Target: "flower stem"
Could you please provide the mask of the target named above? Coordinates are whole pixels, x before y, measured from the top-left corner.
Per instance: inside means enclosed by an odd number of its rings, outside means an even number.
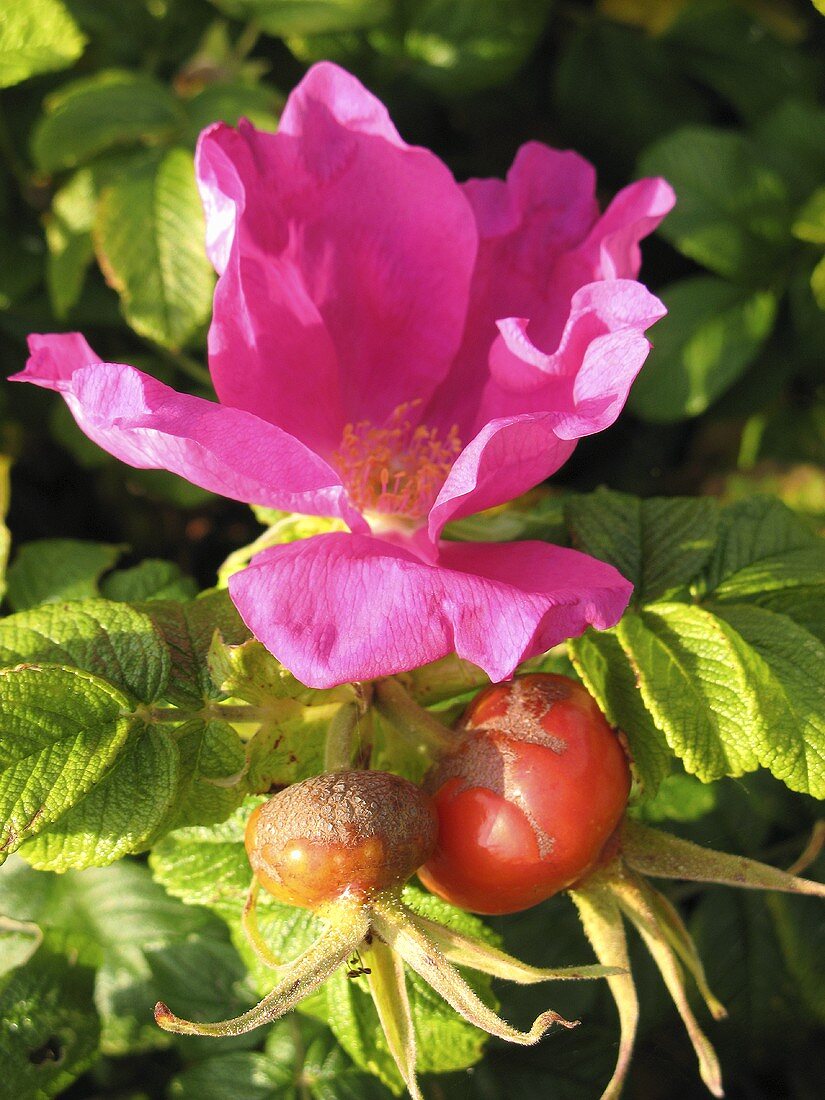
[[[375,705],[378,713],[390,723],[394,729],[418,747],[425,746],[437,754],[441,754],[452,749],[459,743],[460,735],[447,727],[417,703],[397,679],[391,677],[375,683]]]

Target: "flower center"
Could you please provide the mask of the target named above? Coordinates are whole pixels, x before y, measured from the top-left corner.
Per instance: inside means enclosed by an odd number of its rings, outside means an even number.
[[[414,426],[409,413],[421,401],[417,400],[395,407],[384,427],[376,427],[368,420],[345,425],[339,449],[333,454],[333,459],[356,506],[363,512],[374,511],[408,519],[421,519],[428,513],[461,448],[456,425],[442,438],[438,429],[421,424]]]

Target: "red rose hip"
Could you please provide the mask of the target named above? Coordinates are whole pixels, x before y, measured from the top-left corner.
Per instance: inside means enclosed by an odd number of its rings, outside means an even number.
[[[434,854],[419,871],[419,878],[429,889],[457,906],[484,914],[501,914],[525,909],[572,885],[595,867],[623,817],[631,784],[629,765],[620,741],[584,687],[567,677],[551,674],[532,674],[484,690],[473,702],[460,722],[467,735],[458,748],[442,759],[427,781],[439,817],[439,837]]]

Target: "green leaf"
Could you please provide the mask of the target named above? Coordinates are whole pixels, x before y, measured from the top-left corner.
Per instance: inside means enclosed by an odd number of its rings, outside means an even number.
[[[74,63],[82,54],[86,40],[61,0],[15,0],[10,4],[6,4],[0,18],[0,87],[8,87],[37,74],[62,69]]]
[[[681,774],[673,774],[664,778],[654,797],[640,805],[640,815],[643,821],[653,823],[667,821],[688,822],[698,820],[714,809],[717,799],[717,791],[714,786],[701,783],[693,776]]]
[[[751,649],[751,669],[749,689],[759,700],[760,720],[750,728],[749,735],[756,747],[761,763],[790,788],[825,799],[825,684],[822,673],[825,668],[825,645],[786,617],[764,609],[743,605],[718,605],[715,609],[718,615],[733,627]]]
[[[121,546],[67,539],[43,539],[27,543],[19,549],[7,575],[7,599],[14,610],[21,611],[46,603],[76,600],[98,595],[98,582],[102,574],[112,568],[125,549]]]
[[[183,116],[180,106],[166,86],[149,75],[123,70],[110,70],[71,82],[50,95],[45,102],[45,113],[32,133],[31,149],[34,162],[42,171],[53,172],[77,166],[112,148],[140,144],[157,144],[171,139],[182,128]]]
[[[3,858],[29,838],[45,830],[76,806],[105,778],[124,749],[129,738],[139,736],[144,727],[132,709],[131,699],[109,684],[77,669],[33,665],[0,671],[0,852]]]
[[[124,602],[164,599],[186,600],[195,597],[197,589],[194,581],[183,574],[179,566],[171,562],[158,559],[145,559],[134,567],[115,571],[106,576],[101,584],[101,592],[107,599]]]
[[[790,216],[787,188],[778,174],[767,164],[758,147],[741,133],[706,127],[686,127],[669,135],[644,152],[639,165],[640,175],[663,175],[673,186],[680,200],[661,226],[660,233],[680,251],[717,274],[749,286],[771,286],[784,263],[790,244],[789,228]]]
[[[211,0],[219,9],[229,15],[244,20],[254,20],[266,33],[277,36],[322,34],[332,31],[345,31],[376,25],[389,17],[392,11],[389,0]]]
[[[786,616],[825,643],[825,585],[813,586],[800,585],[748,597],[748,602]]]
[[[160,831],[164,833],[188,825],[205,825],[225,820],[243,800],[253,785],[246,753],[235,729],[224,721],[216,720],[206,722],[195,720],[176,728],[174,733],[179,754],[179,772],[177,788],[172,799],[170,809]]]
[[[7,588],[6,574],[11,545],[11,534],[7,525],[6,520],[10,503],[11,487],[10,482],[11,458],[5,455],[0,455],[0,601],[5,596]]]
[[[185,707],[201,707],[205,701],[219,697],[223,692],[214,684],[208,665],[209,652],[216,629],[227,643],[239,644],[249,639],[249,632],[240,618],[226,591],[218,591],[187,602],[155,600],[142,604],[140,608],[155,623],[170,651],[172,663],[169,685],[165,693],[166,700],[175,705]]]
[[[773,328],[777,306],[776,296],[769,292],[751,292],[711,276],[695,276],[673,284],[660,293],[669,313],[655,328],[653,352],[631,393],[630,406],[637,415],[651,422],[672,422],[700,414],[739,378],[756,357]]]
[[[294,1017],[276,1022],[270,1031],[264,1052],[242,1052],[211,1057],[187,1069],[172,1080],[169,1090],[170,1100],[225,1100],[229,1095],[235,1100],[330,1100],[386,1100],[388,1093],[373,1077],[357,1069],[334,1040],[327,1029],[313,1021]]]
[[[93,789],[55,821],[22,847],[21,854],[33,867],[60,873],[72,869],[105,866],[127,855],[146,850],[166,819],[178,793],[180,768],[178,747],[168,734],[154,729],[148,729],[140,735],[131,738],[112,768]]]
[[[110,184],[101,194],[93,236],[98,260],[110,285],[120,294],[123,311],[128,323],[139,334],[170,348],[179,348],[205,324],[211,311],[214,276],[204,250],[205,229],[203,212],[195,183],[192,154],[186,149],[175,148],[135,165],[132,170]]]
[[[570,497],[565,501],[565,514],[575,547],[613,565],[635,586],[635,602],[645,603],[686,585],[705,565],[713,549],[717,527],[717,508],[712,500],[692,498],[652,498],[645,501],[630,495],[602,489],[590,494]]]
[[[770,163],[782,175],[794,206],[806,199],[816,187],[821,185],[825,170],[825,112],[820,106],[798,100],[788,99],[758,124],[753,131],[753,138]]]
[[[717,544],[707,569],[706,588],[718,600],[740,600],[761,593],[799,586],[825,584],[825,545],[793,511],[775,498],[757,495],[734,503],[722,511]]]
[[[273,90],[262,85],[245,83],[218,83],[206,87],[185,103],[188,118],[187,139],[194,145],[201,130],[216,121],[221,120],[235,127],[241,118],[246,118],[259,129],[270,131],[277,129],[279,98]]]
[[[47,279],[50,300],[56,315],[62,320],[78,301],[82,292],[88,268],[93,258],[91,231],[96,210],[97,196],[93,174],[89,169],[83,169],[76,172],[54,196],[50,213],[44,219],[44,223],[48,248]]]
[[[723,0],[705,0],[681,8],[677,18],[664,34],[664,40],[679,70],[690,78],[706,84],[728,101],[746,119],[759,118],[778,104],[794,96],[814,96],[814,73],[809,57],[795,46],[779,41],[755,15]]]
[[[42,932],[36,924],[20,921],[0,914],[0,976],[28,962],[42,942]]]
[[[170,658],[162,637],[148,616],[135,609],[102,599],[92,599],[64,604],[48,604],[34,610],[21,612],[0,621],[0,664],[44,663],[74,666],[100,677],[144,702],[154,701],[165,688],[170,673]]]
[[[246,1008],[250,997],[239,988],[245,970],[229,942],[224,924],[201,907],[188,906],[169,896],[152,880],[146,866],[125,860],[110,868],[54,875],[35,871],[13,858],[0,875],[0,907],[42,928],[47,948],[96,969],[95,1000],[103,1024],[102,1047],[108,1055],[169,1046],[170,1038],[153,1024],[152,1007],[159,998],[187,1005],[199,1014],[216,1017]]]
[[[27,965],[11,972],[0,983],[0,1063],[3,1075],[3,1086],[7,1096],[37,1100],[58,1095],[96,1060],[100,1030],[92,999],[92,972],[42,950]]]
[[[548,6],[544,0],[522,0],[515,5],[509,0],[464,0],[460,5],[448,0],[416,0],[407,7],[403,43],[403,55],[406,66],[411,66],[417,78],[442,93],[463,95],[474,90],[501,84],[511,77],[527,59],[537,44],[547,20]],[[394,40],[390,35],[380,43],[377,31],[372,40],[384,51],[393,52]]]
[[[792,229],[793,233],[798,239],[815,244],[825,244],[825,187],[820,187],[811,195],[809,199],[797,213]]]
[[[671,752],[661,731],[654,722],[641,697],[634,670],[613,631],[599,632],[589,630],[567,644],[577,672],[612,726],[621,731],[627,738],[635,776],[640,783],[645,796],[653,795],[671,769]]]
[[[681,758],[687,771],[707,782],[725,775],[739,775],[755,769],[759,762],[752,741],[752,730],[761,719],[751,680],[754,671],[747,646],[733,629],[702,608],[681,604],[661,604],[642,614],[626,614],[617,628],[618,638],[637,676],[642,699],[675,754]]]
[[[631,172],[638,153],[649,144],[682,124],[707,121],[710,112],[694,86],[685,78],[659,43],[636,30],[604,20],[585,20],[564,43],[553,76],[554,98],[558,120],[571,144],[626,175]]]

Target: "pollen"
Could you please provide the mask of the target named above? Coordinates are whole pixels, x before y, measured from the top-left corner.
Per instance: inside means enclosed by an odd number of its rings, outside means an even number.
[[[434,502],[443,483],[462,447],[455,425],[444,435],[436,428],[415,422],[413,413],[420,400],[397,406],[381,428],[366,420],[346,425],[339,449],[333,454],[333,459],[356,506],[361,510],[393,515],[400,518],[418,520],[426,515]]]

